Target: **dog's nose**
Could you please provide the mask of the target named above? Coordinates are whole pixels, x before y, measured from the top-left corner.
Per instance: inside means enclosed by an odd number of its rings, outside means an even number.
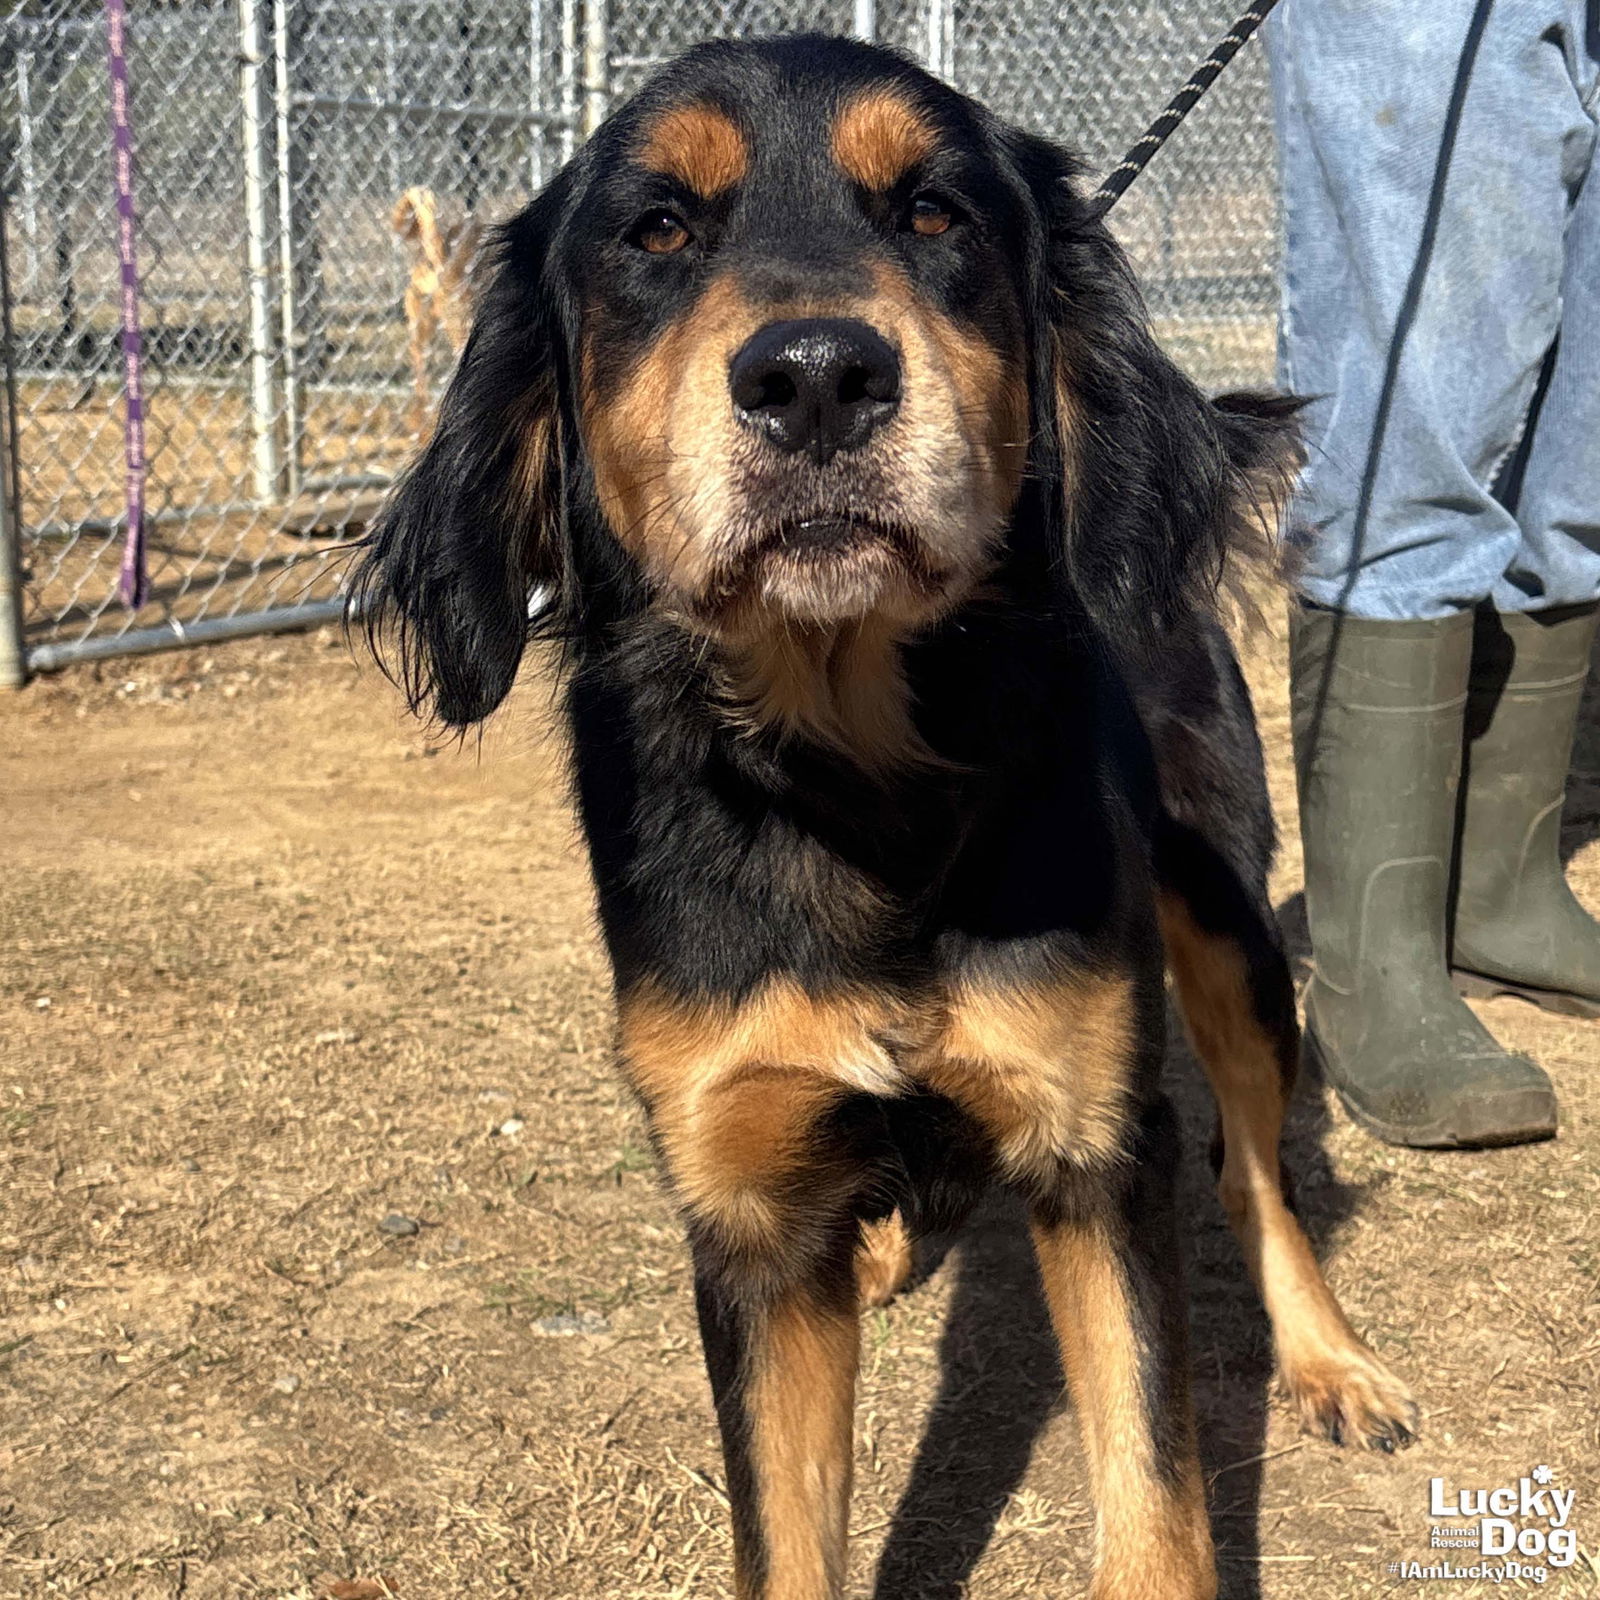
[[[895,350],[868,325],[857,320],[816,318],[771,323],[752,336],[734,358],[730,368],[730,384],[735,405],[784,452],[809,452],[820,465],[838,453],[859,448],[897,409],[900,397],[900,364]]]

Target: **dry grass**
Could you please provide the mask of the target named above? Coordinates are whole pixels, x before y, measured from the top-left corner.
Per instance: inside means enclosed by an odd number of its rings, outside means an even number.
[[[609,1070],[606,986],[540,684],[530,682],[483,745],[433,753],[331,635],[244,644],[72,673],[1,704],[0,1039],[0,1595],[119,1597],[659,1597],[725,1595],[729,1555],[716,1446],[675,1222],[654,1184],[638,1119]],[[1364,1138],[1314,1089],[1302,1091],[1291,1145],[1303,1204],[1350,1313],[1421,1393],[1425,1439],[1394,1460],[1303,1442],[1269,1394],[1264,1327],[1203,1171],[1208,1112],[1191,1063],[1172,1064],[1193,1153],[1185,1168],[1198,1398],[1226,1591],[1232,1600],[1347,1599],[1391,1588],[1387,1560],[1426,1555],[1428,1476],[1492,1487],[1547,1461],[1578,1495],[1574,1523],[1592,1555],[1600,1545],[1599,1030],[1499,1002],[1484,1011],[1495,1029],[1545,1062],[1564,1096],[1563,1137],[1545,1148],[1455,1156],[1389,1151]],[[853,1595],[888,1600],[1076,1596],[1085,1583],[1090,1508],[1030,1265],[1013,1217],[998,1207],[971,1228],[930,1280],[865,1327]],[[1282,817],[1292,825],[1279,642],[1251,649]],[[1573,804],[1578,886],[1600,901],[1594,748]],[[1583,1563],[1549,1591],[1595,1593],[1596,1571]],[[566,1313],[590,1314],[585,1333],[548,1336]],[[383,1231],[391,1212],[416,1221],[415,1234]],[[1280,890],[1293,894],[1297,861],[1287,848]]]

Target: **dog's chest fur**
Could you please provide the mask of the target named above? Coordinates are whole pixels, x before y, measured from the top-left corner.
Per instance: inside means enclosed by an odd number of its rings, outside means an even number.
[[[740,996],[775,976],[818,990],[858,983],[918,987],[960,968],[978,951],[1034,949],[1055,963],[1106,941],[1131,908],[1129,857],[1140,853],[1137,798],[1125,747],[1141,737],[1113,674],[1058,626],[1020,626],[1007,614],[973,609],[897,661],[915,717],[919,754],[889,771],[868,771],[819,740],[746,726],[721,700],[717,664],[682,631],[648,621],[587,661],[570,694],[580,805],[619,989],[649,979],[682,993]]]

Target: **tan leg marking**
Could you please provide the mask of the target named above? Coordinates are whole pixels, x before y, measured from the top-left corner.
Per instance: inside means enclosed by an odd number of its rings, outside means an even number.
[[[1281,1383],[1306,1427],[1343,1441],[1384,1449],[1407,1442],[1415,1426],[1416,1408],[1405,1385],[1392,1376],[1352,1328],[1327,1285],[1307,1239],[1282,1197],[1278,1147],[1288,1094],[1272,1042],[1255,1019],[1242,955],[1230,942],[1202,931],[1176,896],[1161,897],[1161,921],[1169,963],[1189,1035],[1208,1076],[1219,1107],[1225,1148],[1218,1191],[1271,1319]]]
[[[889,1046],[910,1023],[904,1002],[866,989],[819,997],[780,979],[738,1005],[685,1002],[645,987],[624,996],[619,1010],[622,1061],[646,1104],[676,1190],[692,1215],[722,1241],[747,1317],[744,1404],[760,1546],[737,1559],[736,1592],[743,1600],[838,1600],[845,1570],[858,1319],[853,1305],[819,1305],[807,1287],[838,1245],[859,1174],[819,1136],[819,1124],[845,1096],[865,1088],[892,1094],[903,1081]]]
[[[897,1211],[885,1219],[865,1226],[854,1260],[859,1302],[863,1310],[886,1306],[904,1286],[910,1275],[913,1262],[912,1243],[901,1214]]]
[[[777,1307],[762,1320],[762,1334],[747,1393],[753,1468],[758,1486],[759,1512],[768,1575],[759,1600],[833,1600],[842,1593],[846,1565],[855,1379],[858,1359],[858,1323],[854,1315],[825,1311],[795,1298]],[[756,1592],[741,1585],[740,1596]]]
[[[1088,1456],[1096,1510],[1096,1568],[1091,1594],[1094,1600],[1212,1600],[1217,1584],[1201,1477],[1191,1431],[1177,1486],[1158,1469],[1140,1371],[1138,1335],[1128,1290],[1112,1239],[1096,1224],[1033,1228],[1042,1278]]]
[[[683,1002],[644,988],[624,997],[619,1008],[622,1063],[646,1105],[668,1157],[671,1177],[683,1201],[739,1241],[754,1245],[782,1236],[787,1211],[782,1181],[814,1154],[810,1137],[818,1119],[850,1092],[896,1094],[905,1082],[889,1046],[909,1037],[914,1022],[904,1001],[865,989],[824,997],[809,995],[791,982],[776,979],[739,1006]]]
[[[1047,1178],[1061,1160],[1083,1163],[1112,1162],[1122,1151],[1127,1114],[1127,1088],[1136,1045],[1132,980],[1080,972],[1045,982],[1007,987],[966,981],[952,989],[945,1026],[918,1069],[918,1077],[933,1091],[945,1095],[978,1121],[992,1139],[1003,1171],[1012,1179]]]

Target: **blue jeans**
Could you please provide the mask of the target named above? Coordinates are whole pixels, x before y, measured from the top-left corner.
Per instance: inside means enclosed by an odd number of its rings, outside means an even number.
[[[1279,347],[1283,387],[1317,399],[1307,410],[1310,452],[1295,522],[1306,547],[1301,589],[1309,600],[1372,620],[1437,619],[1488,600],[1505,612],[1600,600],[1600,175],[1592,175],[1600,101],[1600,0],[1284,0],[1268,26],[1286,208],[1287,276]]]

